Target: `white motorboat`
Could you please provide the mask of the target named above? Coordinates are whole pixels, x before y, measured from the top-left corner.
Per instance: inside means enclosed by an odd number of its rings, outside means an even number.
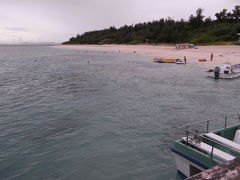
[[[216,79],[220,78],[221,79],[231,79],[235,78],[240,77],[240,64],[236,64],[232,65],[230,63],[226,63],[224,64],[219,68],[220,67],[215,67],[213,71],[208,71],[208,77],[212,77]]]
[[[175,63],[178,64],[185,64],[185,62],[183,60],[179,59],[177,59]]]

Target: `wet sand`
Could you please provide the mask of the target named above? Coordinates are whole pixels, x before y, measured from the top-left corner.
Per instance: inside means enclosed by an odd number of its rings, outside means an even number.
[[[240,64],[240,46],[231,45],[215,46],[217,45],[207,46],[200,46],[196,49],[176,49],[175,46],[161,45],[58,45],[57,48],[75,49],[84,50],[110,51],[122,53],[134,53],[151,57],[150,59],[151,61],[154,57],[171,58],[175,58],[182,59],[186,56],[187,63],[203,66],[207,68],[213,68],[216,66],[221,66],[222,64],[227,62],[233,64]],[[200,62],[199,59],[206,59],[206,62]],[[213,53],[213,59],[211,62],[211,53]]]

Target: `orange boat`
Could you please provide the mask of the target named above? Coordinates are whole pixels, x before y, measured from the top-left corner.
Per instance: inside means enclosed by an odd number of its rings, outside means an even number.
[[[206,62],[208,60],[204,59],[199,59],[200,62]]]
[[[162,63],[176,63],[177,59],[169,59],[159,58],[155,58],[154,57],[153,62]]]

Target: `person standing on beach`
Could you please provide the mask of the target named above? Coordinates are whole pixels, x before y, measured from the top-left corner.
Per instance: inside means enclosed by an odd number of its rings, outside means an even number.
[[[211,53],[211,57],[210,55],[211,58],[211,62],[213,59],[213,53]]]
[[[186,57],[184,55],[184,62],[186,65]]]

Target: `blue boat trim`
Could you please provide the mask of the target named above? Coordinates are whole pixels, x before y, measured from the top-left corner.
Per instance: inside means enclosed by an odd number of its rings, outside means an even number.
[[[207,169],[208,169],[211,168],[206,165],[202,163],[197,160],[196,160],[185,154],[171,147],[171,151],[179,155],[192,162],[200,167],[201,167],[206,170]]]
[[[160,61],[157,63],[176,63],[174,62],[166,62]]]
[[[177,170],[177,175],[182,179],[186,179],[188,177],[181,172],[182,171]]]

